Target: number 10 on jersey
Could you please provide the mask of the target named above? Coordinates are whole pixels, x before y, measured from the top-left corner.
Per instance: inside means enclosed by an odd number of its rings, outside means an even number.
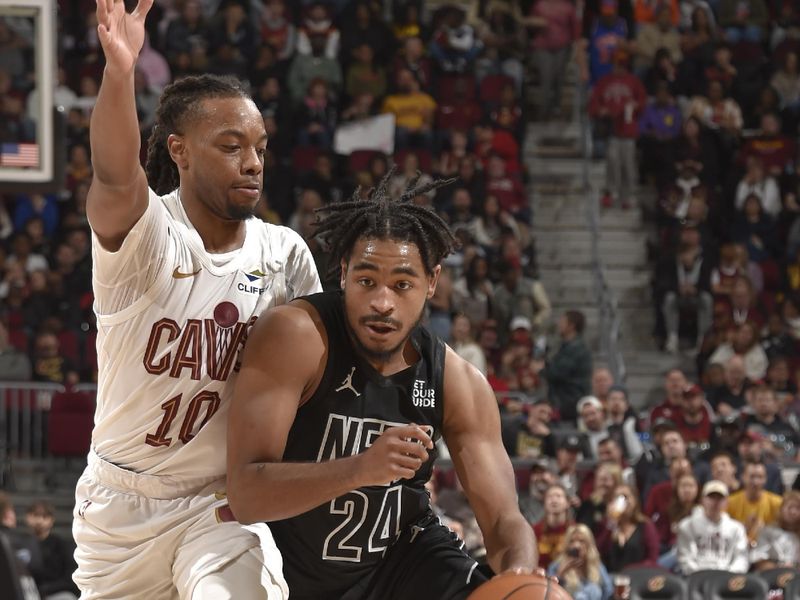
[[[213,416],[220,407],[220,397],[217,392],[204,390],[195,395],[189,403],[186,414],[183,419],[177,438],[184,444],[188,443]],[[155,433],[146,434],[145,442],[149,445],[156,447],[169,447],[172,443],[172,438],[168,435],[173,422],[178,414],[182,398],[182,393],[162,403],[161,407],[164,412],[162,419]],[[205,414],[199,426],[195,427],[198,419],[205,408]]]

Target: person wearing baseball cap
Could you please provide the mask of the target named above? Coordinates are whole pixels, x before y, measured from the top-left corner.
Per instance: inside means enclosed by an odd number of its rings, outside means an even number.
[[[749,568],[748,550],[749,546],[744,526],[730,517],[726,511],[728,499],[728,488],[722,481],[710,480],[703,486],[701,494],[701,510],[696,510],[689,516],[679,522],[677,538],[677,553],[678,563],[684,575],[690,575],[697,571],[710,569],[727,571],[735,573],[746,573]]]

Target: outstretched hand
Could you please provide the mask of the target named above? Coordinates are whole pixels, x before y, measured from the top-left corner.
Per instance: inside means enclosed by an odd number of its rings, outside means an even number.
[[[153,0],[139,0],[133,12],[129,14],[125,11],[124,0],[96,0],[96,12],[98,24],[97,28],[99,39],[104,51],[108,68],[119,73],[130,73],[133,69],[144,42],[145,32],[144,23],[147,15],[153,4]]]

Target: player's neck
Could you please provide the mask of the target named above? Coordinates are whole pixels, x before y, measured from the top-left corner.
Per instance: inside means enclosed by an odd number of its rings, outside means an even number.
[[[407,340],[402,349],[386,357],[367,356],[362,353],[362,357],[376,372],[385,377],[389,377],[398,373],[406,369],[417,362],[420,357],[413,345]]]
[[[196,196],[192,193],[183,192],[180,197],[187,217],[200,236],[206,251],[219,254],[234,251],[242,247],[246,233],[246,224],[244,220],[224,219],[215,214],[194,197]]]

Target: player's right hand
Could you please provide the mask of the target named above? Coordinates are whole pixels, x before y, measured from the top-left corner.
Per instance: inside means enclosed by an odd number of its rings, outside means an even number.
[[[396,480],[412,478],[416,472],[428,459],[428,451],[434,448],[433,442],[428,434],[423,431],[418,425],[412,424],[402,427],[395,427],[385,430],[379,438],[364,452],[358,455],[358,477],[360,481],[360,486],[384,485]]]
[[[126,73],[132,72],[144,42],[145,34],[144,22],[147,14],[151,8],[154,0],[139,0],[136,7],[131,14],[126,13],[123,0],[96,0],[96,13],[98,24],[97,28],[99,39],[104,51],[107,67],[117,72]]]

